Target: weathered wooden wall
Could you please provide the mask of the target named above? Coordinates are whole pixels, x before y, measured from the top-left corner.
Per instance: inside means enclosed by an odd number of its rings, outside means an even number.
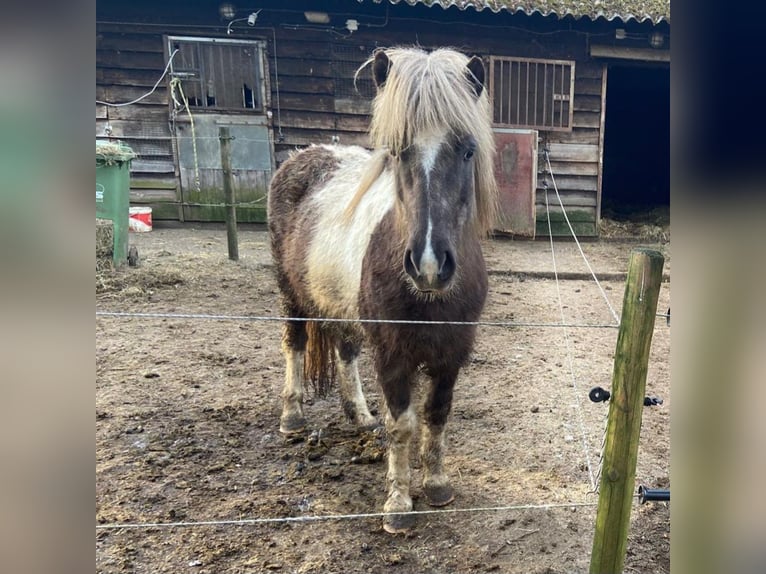
[[[463,25],[430,21],[417,22],[391,17],[386,27],[361,28],[346,40],[324,31],[280,26],[235,28],[231,38],[266,40],[270,89],[274,148],[277,166],[293,149],[313,143],[367,144],[369,100],[360,96],[338,95],[341,82],[347,87],[353,73],[348,65],[340,71],[333,55],[339,46],[355,54],[359,63],[376,47],[416,43],[425,47],[451,45],[487,57],[491,55],[575,60],[574,120],[572,132],[541,132],[541,151],[547,146],[559,193],[578,234],[597,235],[603,131],[605,66],[588,57],[586,35],[572,31],[544,35],[508,27],[470,27],[471,15],[466,10]],[[153,95],[137,104],[120,108],[97,106],[97,137],[109,135],[129,143],[140,156],[133,162],[131,202],[169,202],[155,214],[155,218],[180,218],[177,163],[169,126],[168,88],[165,80]],[[225,36],[224,26],[189,28],[97,23],[97,100],[128,101],[150,90],[165,67],[163,32],[176,35]],[[544,178],[540,172],[537,196],[538,233],[547,233],[542,185]],[[561,211],[548,177],[550,209],[559,220]],[[538,166],[542,171],[547,164],[541,156]],[[440,17],[435,9],[430,10],[435,21]],[[556,223],[557,233],[567,229]]]
[[[131,162],[131,204],[145,203],[154,205],[153,217],[157,219],[182,217],[177,202],[180,198],[177,180],[177,166],[169,124],[168,83],[164,80],[151,95],[135,104],[119,107],[96,106],[96,138],[112,138],[121,140],[131,147],[139,156]],[[131,101],[150,91],[162,74],[166,64],[161,29],[146,29],[98,24],[96,34],[96,100],[119,103]]]
[[[548,198],[552,227],[555,233],[565,235],[570,233],[566,224],[553,187],[554,180],[569,219],[577,235],[597,235],[603,150],[604,94],[606,68],[603,64],[585,61],[576,61],[575,74],[573,128],[571,132],[540,132],[544,141],[540,150],[547,144],[552,178],[545,174],[547,163],[543,157],[539,163],[538,190],[537,194],[538,234],[548,235],[543,181],[548,183]]]
[[[565,33],[554,36],[558,41],[540,40],[547,37],[517,32],[515,38],[502,29],[493,32],[483,29],[480,36],[470,36],[470,51],[486,57],[493,55],[576,60],[573,128],[571,132],[540,132],[543,143],[547,143],[556,184],[570,220],[578,234],[596,235],[597,227],[603,137],[604,65],[590,60],[586,53],[585,37],[581,34]],[[368,107],[363,100],[338,99],[332,96],[336,82],[331,55],[333,41],[326,37],[280,31],[277,35],[277,45],[283,141],[275,146],[279,162],[295,147],[313,143],[331,143],[336,136],[341,143],[367,145]],[[453,44],[453,38],[440,26],[424,24],[415,31],[396,29],[393,25],[388,29],[354,36],[354,45],[365,45],[371,52],[375,45],[384,46],[418,43],[427,47]],[[547,235],[542,171],[547,165],[541,158],[537,199],[538,233]],[[556,233],[569,234],[549,178],[550,192],[549,200]]]

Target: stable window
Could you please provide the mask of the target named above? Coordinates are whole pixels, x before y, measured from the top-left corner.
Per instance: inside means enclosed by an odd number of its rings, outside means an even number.
[[[214,110],[248,110],[263,111],[263,75],[262,58],[263,42],[208,38],[168,37],[168,53],[170,57],[177,49],[170,66],[170,77],[179,80],[181,91],[174,89],[173,96],[182,105],[184,96],[190,107]]]
[[[492,56],[490,60],[490,93],[493,109],[493,122],[496,127],[521,128],[530,128],[545,131],[571,131],[572,127],[575,61],[521,58],[499,57]]]

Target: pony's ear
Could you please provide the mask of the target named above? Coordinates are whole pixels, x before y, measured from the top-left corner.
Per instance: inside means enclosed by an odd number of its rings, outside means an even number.
[[[377,88],[382,88],[387,80],[390,67],[390,60],[383,49],[379,49],[374,52],[373,67],[372,65],[373,77]]]
[[[468,70],[467,75],[477,97],[479,97],[483,91],[485,78],[485,69],[482,61],[479,57],[475,56],[470,59],[467,65]]]

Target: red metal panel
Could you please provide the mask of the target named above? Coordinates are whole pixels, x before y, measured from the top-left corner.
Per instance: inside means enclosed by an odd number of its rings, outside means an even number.
[[[495,133],[496,148],[495,173],[499,189],[500,216],[497,227],[498,231],[531,238],[535,238],[535,195],[537,175],[537,142],[538,134],[537,130],[504,129],[496,128]]]

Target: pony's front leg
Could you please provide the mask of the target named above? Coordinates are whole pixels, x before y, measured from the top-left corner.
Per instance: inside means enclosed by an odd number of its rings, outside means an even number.
[[[454,385],[457,377],[457,370],[450,370],[433,375],[431,388],[424,405],[424,419],[421,430],[420,455],[423,468],[423,489],[429,504],[437,507],[446,505],[454,500],[454,490],[443,468],[444,438],[444,431],[447,419],[451,409]]]
[[[385,419],[388,445],[387,450],[388,465],[386,478],[388,495],[383,512],[391,513],[408,512],[412,510],[412,500],[410,496],[410,467],[409,456],[411,439],[417,424],[417,416],[414,408],[410,401],[411,376],[399,376],[389,373],[380,375],[381,385],[386,400],[387,410]],[[390,533],[407,532],[415,523],[414,516],[405,514],[390,514],[384,518],[383,528]]]
[[[416,413],[411,404],[405,411],[400,413],[398,417],[394,417],[389,409],[386,418],[386,425],[388,440],[388,461],[387,480],[388,494],[384,509],[386,513],[408,512],[412,510],[412,500],[410,494],[410,467],[409,458],[411,438],[416,427]],[[415,524],[414,516],[403,514],[392,514],[384,518],[384,528],[387,532],[394,533],[406,532]]]
[[[337,361],[336,362],[343,410],[347,417],[360,428],[369,429],[378,426],[378,421],[370,412],[362,390],[358,369],[358,358],[361,348],[361,343],[354,341],[342,340],[336,348]]]
[[[307,337],[305,322],[289,322],[284,326],[283,335],[283,352],[286,362],[285,384],[282,393],[282,413],[280,419],[280,432],[287,434],[293,434],[301,432],[305,429],[306,423],[303,413],[303,368]]]

